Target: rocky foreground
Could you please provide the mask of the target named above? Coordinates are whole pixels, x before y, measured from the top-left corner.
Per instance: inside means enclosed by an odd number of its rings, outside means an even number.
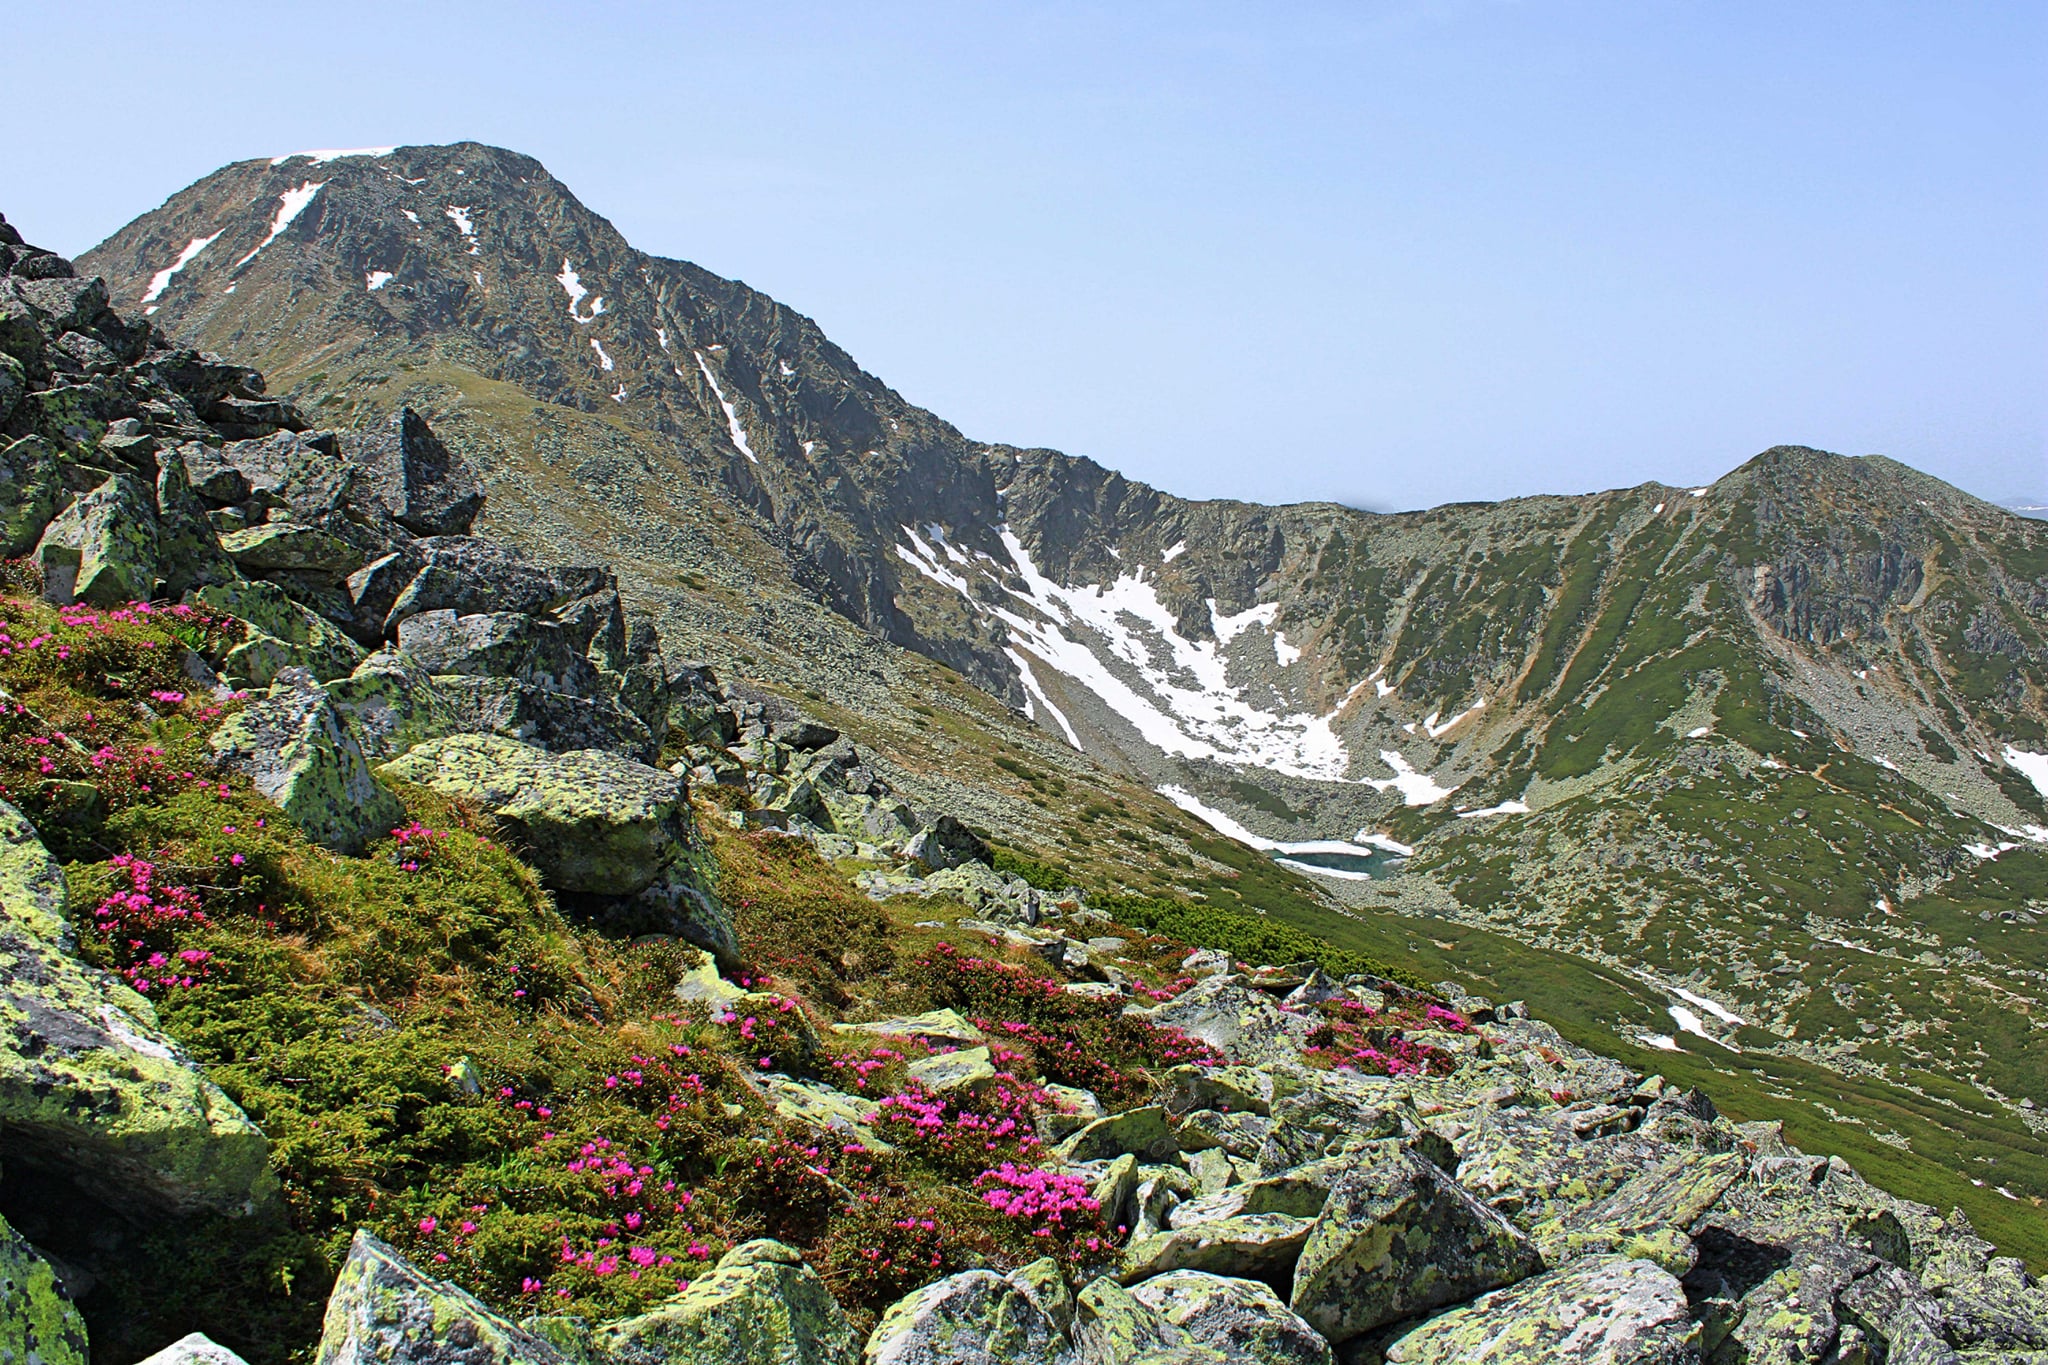
[[[1773,1125],[1731,1123],[1707,1098],[1573,1047],[1524,1010],[1314,959],[1267,965],[1117,921],[1114,896],[1033,883],[958,821],[911,810],[841,736],[774,699],[729,694],[706,668],[672,666],[604,568],[538,565],[469,531],[483,495],[464,464],[410,413],[368,439],[315,431],[250,369],[174,347],[0,223],[0,549],[8,558],[0,857],[0,1363],[128,1362],[146,1327],[87,1340],[95,1286],[174,1277],[162,1230],[197,1225],[228,1244],[290,1229],[339,1249],[327,1265],[319,1340],[278,1338],[277,1357],[343,1361],[693,1362],[2048,1361],[2048,1294],[1963,1220],[1880,1192],[1842,1162],[1792,1150]],[[398,1101],[425,1116],[343,1143],[353,1176],[320,1185],[319,1125],[358,1104],[390,1038],[470,1046]],[[798,919],[762,915],[731,870],[743,855],[815,883],[831,943],[806,945]],[[447,888],[401,951],[341,941],[418,886]],[[467,1134],[402,1178],[363,1165],[441,1122]],[[589,1071],[512,1049],[583,1030],[610,1040]],[[266,1090],[247,1059],[330,1027],[336,1052],[296,1052]],[[224,1364],[238,1355],[195,1334],[148,1358]],[[655,974],[652,1008],[605,976],[610,961]],[[573,1175],[595,1211],[519,1162]],[[614,1092],[648,1092],[640,1110],[600,1110]],[[277,1096],[332,1085],[333,1109]],[[405,974],[441,953],[459,958],[437,977]]]

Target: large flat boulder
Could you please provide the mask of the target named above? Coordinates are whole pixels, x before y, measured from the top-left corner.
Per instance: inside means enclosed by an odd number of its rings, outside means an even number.
[[[683,781],[670,773],[595,750],[556,754],[500,736],[465,734],[428,741],[380,768],[385,775],[475,802],[521,839],[546,884],[559,891],[616,896],[631,895],[648,887],[663,869],[685,853],[693,840]]]
[[[1590,1257],[1491,1294],[1432,1319],[1390,1343],[1385,1355],[1389,1365],[1697,1365],[1700,1360],[1700,1326],[1691,1320],[1683,1287],[1669,1272],[1645,1260]]]
[[[687,1362],[709,1365],[854,1365],[861,1355],[861,1339],[842,1308],[796,1250],[777,1242],[759,1239],[728,1251],[712,1271],[691,1283],[689,1288],[647,1313],[599,1328],[592,1336],[592,1355],[624,1365],[682,1365]]]
[[[567,1365],[565,1358],[553,1344],[524,1330],[455,1285],[431,1279],[370,1233],[358,1230],[329,1298],[315,1365]]]

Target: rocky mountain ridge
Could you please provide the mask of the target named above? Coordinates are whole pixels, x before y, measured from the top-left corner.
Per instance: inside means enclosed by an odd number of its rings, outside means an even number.
[[[0,1059],[0,1347],[25,1360],[84,1362],[93,1304],[92,1359],[133,1360],[204,1300],[227,1335],[265,1359],[530,1362],[1015,1361],[2027,1361],[2048,1353],[2048,1293],[1955,1214],[1883,1194],[1841,1161],[1800,1154],[1772,1123],[1733,1124],[1705,1096],[1574,1046],[1523,1008],[1339,965],[1340,953],[1246,917],[1037,884],[955,819],[919,819],[829,724],[664,661],[654,624],[628,612],[609,569],[545,564],[470,531],[484,501],[469,465],[409,409],[372,434],[317,432],[254,371],[172,345],[0,223],[0,325],[7,524],[17,583],[6,601],[0,945],[11,1043]],[[1277,964],[1147,931],[1161,912],[1236,941],[1311,946],[1315,959]],[[265,1325],[311,1295],[325,1302],[317,1346]],[[149,1359],[231,1365],[231,1350],[188,1334]],[[351,917],[415,908],[353,943]],[[204,1295],[163,1292],[197,1258]],[[421,1165],[365,1166],[418,1140]],[[873,1242],[852,1233],[870,1203],[886,1210]],[[278,1250],[317,1233],[343,1255]],[[518,1049],[558,1037],[569,1050],[539,1061]],[[322,1144],[372,1112],[385,1125]]]
[[[254,358],[320,421],[377,430],[412,403],[477,470],[492,494],[484,525],[549,558],[604,557],[672,645],[831,714],[912,801],[952,810],[1044,861],[1123,864],[1173,894],[1212,895],[1245,879],[1144,788],[1319,882],[1324,930],[1450,955],[1477,941],[1487,970],[1511,956],[1493,934],[1553,954],[1519,992],[1602,1002],[1584,1026],[1645,1063],[1753,1080],[1747,1104],[1864,1128],[1858,1161],[1969,1171],[1970,1189],[2048,1198],[2036,1138],[2048,1062],[2038,1026],[2047,964],[2029,927],[2048,906],[2041,789],[2043,552],[2040,528],[1888,461],[1776,448],[1704,490],[1661,486],[1377,517],[1336,507],[1189,503],[1065,455],[982,444],[908,405],[784,305],[694,266],[643,256],[529,159],[469,145],[238,163],[175,197],[87,258],[178,336]],[[981,704],[922,660],[941,660],[1021,710],[1036,730]],[[1796,1098],[1841,1087],[1856,1099],[1823,1112]]]

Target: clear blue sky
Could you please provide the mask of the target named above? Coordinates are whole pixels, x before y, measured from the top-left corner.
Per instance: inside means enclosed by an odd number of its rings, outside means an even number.
[[[12,135],[0,142],[0,207],[32,240],[76,253],[222,162],[307,148],[479,139],[532,153],[639,246],[743,279],[813,316],[868,369],[977,437],[1066,448],[1186,495],[1337,499],[1381,507],[1713,477],[1778,441],[1893,455],[1991,497],[2048,493],[2048,12],[2042,3],[1593,2],[1110,4],[150,4],[5,2]]]

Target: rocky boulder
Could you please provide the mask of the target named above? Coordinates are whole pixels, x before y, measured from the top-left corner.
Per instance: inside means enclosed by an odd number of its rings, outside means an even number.
[[[209,742],[220,764],[248,775],[257,791],[277,805],[314,841],[339,852],[356,853],[403,821],[403,806],[376,780],[360,745],[326,691],[308,671],[292,667],[279,675],[266,697],[254,701],[223,723]]]
[[[485,502],[484,487],[468,464],[436,437],[426,422],[410,408],[402,408],[381,430],[356,437],[348,456],[359,473],[362,490],[380,501],[396,521],[417,536],[466,535]]]
[[[428,741],[378,769],[382,774],[474,802],[500,822],[527,853],[546,885],[557,892],[611,902],[631,901],[637,909],[605,908],[621,917],[643,912],[649,927],[676,934],[730,962],[737,954],[730,920],[711,891],[713,877],[690,811],[683,781],[671,774],[606,752],[587,750],[558,755],[498,736],[466,734]]]
[[[144,1359],[138,1365],[247,1365],[242,1357],[213,1341],[202,1333],[194,1332],[176,1341]]]
[[[85,1320],[59,1285],[52,1265],[0,1218],[0,1363],[7,1365],[89,1365]]]
[[[1433,1163],[1399,1147],[1381,1147],[1362,1154],[1358,1165],[1336,1182],[1303,1247],[1295,1272],[1289,1307],[1337,1344],[1406,1317],[1457,1303],[1524,1278],[1538,1269],[1537,1255],[1526,1237],[1495,1211],[1479,1203]]]
[[[4,882],[0,882],[0,1032],[11,1044],[0,1050],[0,1158],[36,1171],[41,1185],[79,1214],[97,1204],[125,1217],[208,1211],[241,1216],[272,1208],[277,1191],[263,1134],[157,1026],[154,1010],[141,995],[70,957],[51,917],[63,917],[61,883],[51,880],[49,859],[17,810],[0,802],[0,828],[8,831]]]
[[[970,1270],[927,1285],[886,1310],[867,1342],[863,1358],[866,1365],[1068,1365],[1074,1350],[1064,1331],[1011,1281],[986,1270]]]
[[[568,1365],[556,1346],[512,1323],[457,1286],[427,1277],[386,1244],[364,1231],[357,1232],[329,1299],[315,1365]]]
[[[1560,1365],[1693,1365],[1700,1360],[1700,1326],[1691,1320],[1683,1287],[1671,1274],[1646,1260],[1590,1257],[1480,1298],[1435,1318],[1392,1342],[1385,1353],[1389,1365],[1522,1365],[1529,1362],[1556,1362]],[[1820,1360],[1819,1356],[1785,1356],[1784,1360]]]
[[[1217,1350],[1233,1361],[1255,1362],[1259,1365],[1332,1365],[1335,1357],[1327,1341],[1287,1307],[1268,1285],[1256,1281],[1180,1269],[1147,1281],[1131,1289],[1131,1297],[1198,1341]]]
[[[714,1362],[718,1365],[854,1365],[862,1351],[858,1333],[824,1284],[796,1250],[775,1241],[756,1240],[728,1251],[711,1272],[692,1282],[688,1289],[644,1315],[604,1326],[592,1334],[593,1355],[623,1365],[678,1365],[682,1362]]]

